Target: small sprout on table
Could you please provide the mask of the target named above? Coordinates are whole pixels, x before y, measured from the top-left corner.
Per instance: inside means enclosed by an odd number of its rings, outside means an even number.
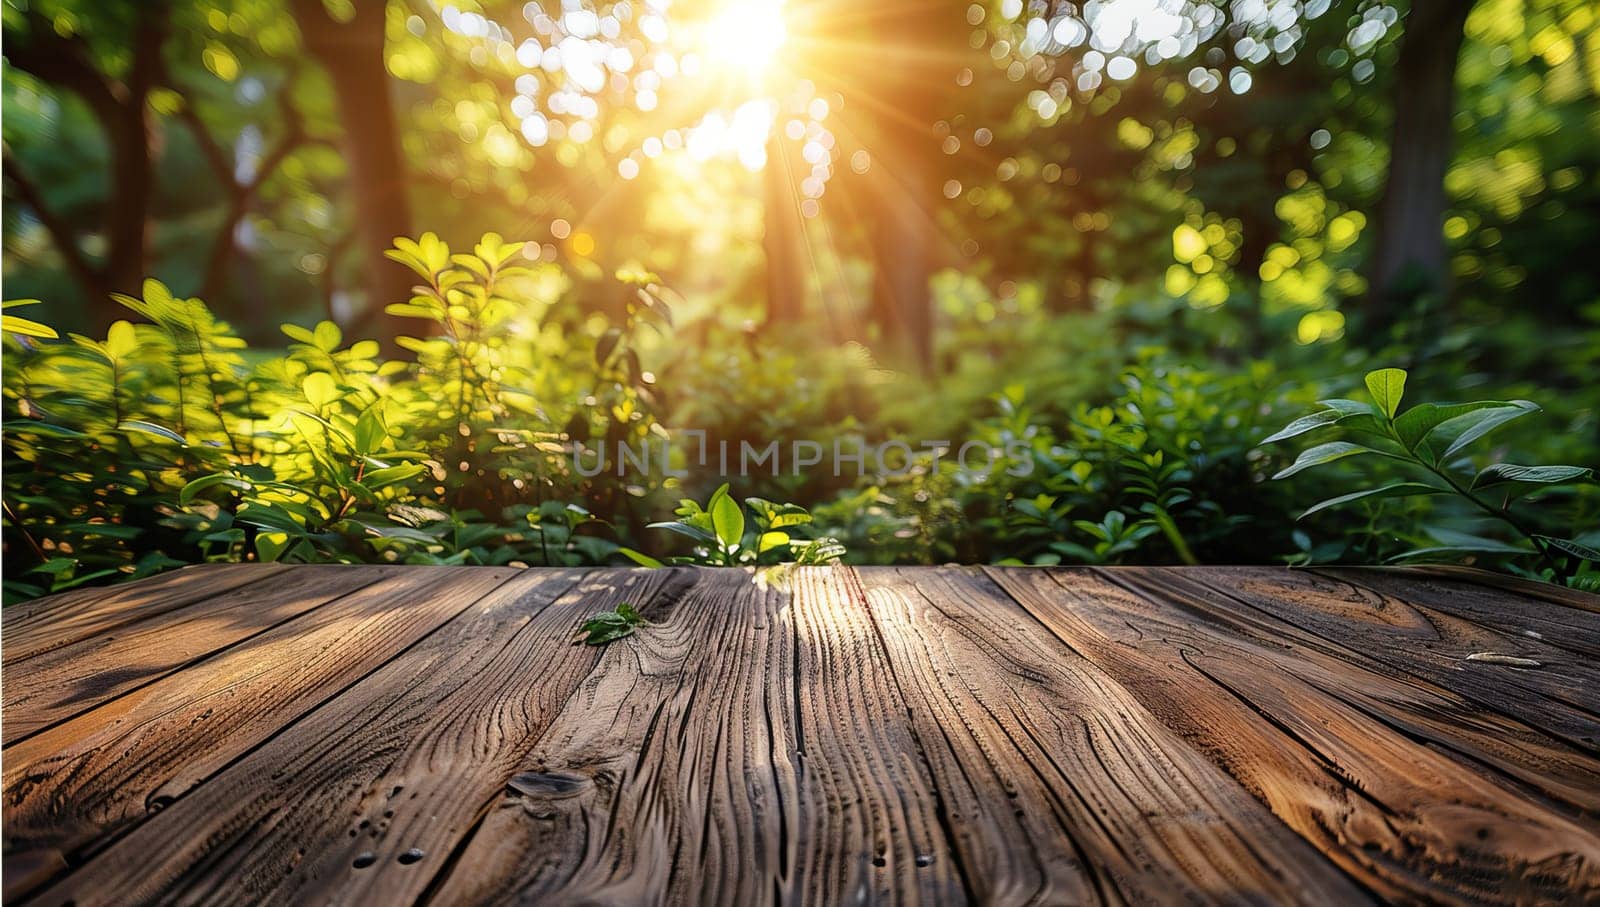
[[[638,626],[648,625],[632,604],[624,602],[613,611],[604,611],[593,616],[582,624],[574,643],[582,642],[591,645],[602,645],[632,635]]]

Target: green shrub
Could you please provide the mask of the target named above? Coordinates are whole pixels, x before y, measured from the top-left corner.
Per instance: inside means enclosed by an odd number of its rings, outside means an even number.
[[[20,598],[118,574],[137,577],[179,563],[209,560],[367,561],[560,564],[605,562],[616,550],[605,529],[576,498],[623,515],[614,487],[599,490],[572,469],[568,442],[643,438],[655,423],[633,339],[645,321],[663,322],[669,317],[646,283],[622,322],[590,333],[568,322],[528,314],[550,310],[560,273],[533,269],[520,257],[520,247],[487,235],[470,254],[456,254],[431,234],[399,242],[392,255],[421,278],[414,298],[389,310],[427,328],[400,342],[415,359],[386,359],[372,340],[348,343],[334,324],[283,327],[291,343],[284,353],[255,352],[198,300],[176,298],[160,282],[147,281],[142,298],[118,297],[140,322],[118,321],[103,339],[74,336],[64,344],[8,339],[5,395],[20,416],[5,421],[8,594]]]
[[[1479,467],[1469,455],[1498,428],[1540,411],[1540,406],[1525,400],[1487,400],[1455,404],[1420,403],[1400,412],[1408,372],[1393,367],[1367,372],[1364,380],[1372,402],[1343,399],[1323,400],[1321,410],[1294,420],[1263,443],[1283,441],[1326,429],[1339,430],[1346,438],[1314,445],[1273,477],[1282,479],[1347,458],[1371,455],[1401,464],[1410,477],[1404,481],[1368,482],[1366,487],[1320,501],[1304,512],[1302,518],[1327,510],[1360,502],[1442,496],[1473,509],[1499,527],[1491,535],[1479,520],[1423,526],[1420,534],[1427,539],[1389,558],[1393,561],[1478,559],[1565,584],[1595,585],[1583,572],[1600,559],[1594,540],[1549,527],[1558,521],[1550,508],[1533,499],[1566,485],[1591,482],[1592,468],[1561,465],[1529,466],[1499,461]],[[1512,507],[1526,498],[1534,505],[1523,510]],[[1411,542],[1418,534],[1410,529],[1404,533]]]
[[[1261,560],[1263,539],[1274,539],[1287,552],[1290,533],[1279,491],[1262,484],[1264,463],[1252,450],[1266,432],[1262,426],[1285,402],[1281,382],[1269,366],[1259,363],[1232,374],[1172,362],[1164,351],[1151,350],[1124,374],[1106,403],[1076,402],[1065,406],[1053,400],[1035,404],[1024,385],[1013,385],[992,398],[992,413],[966,427],[966,437],[999,450],[1026,450],[1032,467],[1026,476],[934,468],[926,456],[906,476],[880,479],[817,510],[819,521],[858,555],[887,562],[948,560],[1034,564]]]
[[[786,582],[784,563],[1013,563],[1036,564],[1351,562],[1461,557],[1539,577],[1597,586],[1593,552],[1600,502],[1585,467],[1467,466],[1473,418],[1493,429],[1532,409],[1517,402],[1398,408],[1384,373],[1380,408],[1346,400],[1344,369],[1360,352],[1297,346],[1266,362],[1220,356],[1211,348],[1242,332],[1221,312],[1167,346],[1138,345],[1185,311],[1158,303],[1085,313],[1048,313],[1033,296],[998,303],[967,284],[942,284],[945,374],[929,380],[880,369],[859,346],[732,330],[711,319],[675,326],[665,290],[651,274],[622,274],[603,312],[561,271],[491,234],[464,253],[428,234],[398,241],[391,255],[418,276],[413,297],[387,309],[416,327],[397,357],[328,323],[284,326],[285,349],[252,348],[202,304],[151,280],[104,337],[68,336],[7,312],[5,326],[4,520],[7,600],[152,573],[186,563],[248,560],[535,565],[692,563],[756,567],[763,582]],[[858,478],[820,470],[740,478],[742,505],[718,475],[582,473],[573,458],[674,440],[692,428],[733,446],[803,438],[821,444],[945,438],[1009,452],[1028,469],[963,470],[924,451],[904,471]],[[1332,401],[1293,428],[1367,433],[1363,442],[1335,441],[1284,474],[1312,465],[1365,487],[1294,519],[1295,486],[1268,480],[1283,464],[1261,444],[1272,427],[1324,397]],[[1600,398],[1576,385],[1551,396],[1563,430],[1514,438],[1543,460],[1590,454]],[[1471,337],[1443,339],[1417,352],[1434,387],[1485,382],[1461,355]],[[1450,414],[1416,438],[1417,413]]]

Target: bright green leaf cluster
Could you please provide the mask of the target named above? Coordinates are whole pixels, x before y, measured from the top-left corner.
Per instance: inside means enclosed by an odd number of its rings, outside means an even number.
[[[1466,502],[1506,526],[1516,540],[1511,542],[1443,529],[1431,530],[1435,543],[1400,554],[1401,560],[1479,555],[1539,558],[1554,578],[1565,581],[1575,575],[1581,562],[1600,560],[1595,549],[1576,540],[1536,532],[1512,510],[1512,504],[1543,488],[1591,480],[1593,469],[1575,466],[1526,466],[1498,462],[1475,471],[1466,453],[1494,430],[1541,409],[1529,400],[1493,400],[1456,404],[1422,403],[1400,411],[1408,373],[1393,367],[1369,372],[1364,378],[1372,403],[1337,398],[1323,401],[1324,409],[1297,419],[1263,441],[1264,445],[1325,429],[1340,429],[1347,438],[1311,446],[1273,477],[1280,479],[1352,456],[1373,455],[1395,461],[1417,474],[1417,480],[1390,483],[1343,494],[1318,502],[1301,515],[1305,517],[1357,501],[1437,495],[1451,496]],[[1478,493],[1493,489],[1492,497]]]
[[[801,565],[817,565],[837,562],[845,553],[844,547],[833,538],[808,539],[796,536],[791,530],[812,523],[812,517],[805,509],[793,504],[777,504],[761,498],[746,498],[743,507],[733,498],[726,483],[715,490],[704,506],[691,499],[682,499],[676,512],[677,520],[650,524],[650,528],[663,529],[690,539],[694,545],[691,555],[669,558],[664,562],[629,548],[620,549],[621,553],[643,566],[660,567],[665,563],[725,566],[789,563]]]

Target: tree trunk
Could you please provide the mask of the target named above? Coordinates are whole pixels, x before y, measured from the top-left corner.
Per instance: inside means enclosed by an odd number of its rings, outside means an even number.
[[[130,40],[131,58],[124,79],[112,78],[96,67],[91,50],[80,35],[63,35],[35,8],[21,13],[28,27],[22,40],[11,39],[6,58],[14,66],[54,86],[78,95],[90,109],[105,139],[111,163],[108,195],[102,217],[102,240],[107,253],[99,263],[89,261],[78,244],[78,236],[66,222],[48,209],[42,190],[20,173],[11,174],[25,204],[33,209],[58,246],[70,273],[84,291],[90,328],[100,331],[126,312],[109,297],[115,292],[138,296],[148,272],[148,222],[155,189],[154,165],[156,138],[147,98],[166,73],[161,53],[168,33],[170,8],[166,0],[153,0],[142,10]]]
[[[390,353],[399,326],[382,312],[385,305],[409,300],[413,281],[404,268],[384,257],[395,237],[410,235],[411,227],[406,191],[408,185],[384,57],[385,2],[356,2],[354,18],[344,24],[332,18],[321,0],[294,0],[293,11],[307,48],[330,77],[340,114],[350,184],[355,200],[357,244],[366,278],[366,306],[352,327],[381,342]]]
[[[857,37],[872,43],[873,52],[856,65],[837,67],[831,76],[843,98],[853,132],[864,138],[872,160],[868,179],[875,209],[869,218],[875,271],[870,314],[892,346],[925,372],[934,368],[934,304],[929,280],[939,255],[939,233],[933,220],[941,201],[939,176],[944,159],[935,122],[947,114],[951,94],[956,90],[955,76],[970,51],[966,44],[965,4],[943,0],[886,0],[877,4],[853,5],[844,17],[863,32]]]
[[[108,131],[111,154],[111,195],[107,206],[104,230],[107,252],[102,274],[103,294],[118,292],[138,297],[147,275],[147,228],[149,207],[154,193],[154,178],[148,105],[140,101],[136,107],[121,110],[117,128]],[[100,308],[91,308],[104,327],[107,310]],[[108,314],[118,318],[121,310],[113,307]]]
[[[767,309],[766,320],[768,324],[792,323],[803,319],[806,310],[805,232],[803,220],[796,199],[797,185],[787,157],[787,145],[780,131],[775,129],[767,144],[767,161],[763,174],[764,220],[763,246],[766,262]]]
[[[1390,163],[1376,225],[1377,244],[1370,266],[1367,302],[1368,329],[1388,321],[1395,308],[1426,294],[1445,292],[1449,285],[1448,256],[1441,228],[1447,204],[1444,181],[1452,150],[1456,66],[1472,0],[1413,0],[1395,70],[1394,118],[1390,144]]]
[[[908,155],[896,159],[890,173],[882,174],[876,181],[876,212],[872,229],[874,269],[870,313],[891,349],[925,372],[932,370],[934,356],[933,341],[933,302],[930,285],[937,237],[931,206],[925,208],[921,201],[934,195],[924,163]]]

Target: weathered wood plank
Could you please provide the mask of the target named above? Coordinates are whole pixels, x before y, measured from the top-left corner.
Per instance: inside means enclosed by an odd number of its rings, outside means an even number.
[[[905,700],[858,582],[847,568],[807,568],[796,573],[785,615],[795,631],[794,689],[801,803],[807,804],[802,818],[801,845],[796,856],[794,898],[804,903],[893,902],[948,904],[971,899],[972,894],[953,851],[944,806],[905,711]]]
[[[1476,568],[1447,565],[1428,565],[1424,566],[1369,568],[1384,573],[1401,574],[1450,580],[1471,586],[1497,589],[1510,593],[1514,599],[1531,599],[1600,614],[1600,595],[1593,593]]]
[[[1170,577],[1197,579],[1234,602],[1233,609],[1249,608],[1379,661],[1393,670],[1424,679],[1464,697],[1481,708],[1527,722],[1579,748],[1600,754],[1600,666],[1591,659],[1556,647],[1543,640],[1503,632],[1486,625],[1329,576],[1271,568],[1195,568]],[[1476,652],[1528,655],[1539,661],[1542,668],[1531,670],[1466,659]],[[1161,585],[1170,575],[1129,569],[1129,576],[1144,576]],[[1558,606],[1521,608],[1528,613],[1575,612]]]
[[[164,675],[187,663],[203,657],[377,580],[382,568],[361,566],[305,568],[259,577],[260,572],[246,566],[219,568],[197,578],[226,583],[229,574],[240,568],[256,580],[212,594],[209,598],[170,608],[109,630],[52,648],[20,662],[11,661],[9,648],[4,666],[4,714],[3,741],[6,745]]]
[[[1280,648],[1294,653],[1295,658],[1281,661],[1283,667],[1416,740],[1462,756],[1467,764],[1489,768],[1539,795],[1579,811],[1600,814],[1600,758],[1555,737],[1517,716],[1486,709],[1448,688],[1411,674],[1400,672],[1365,651],[1313,634],[1279,617],[1264,614],[1219,592],[1208,580],[1216,579],[1209,570],[1155,571],[1131,568],[1107,572],[1113,581],[1137,593],[1174,602],[1178,608],[1206,616],[1197,627],[1210,620],[1236,636],[1253,641],[1266,651]],[[1233,574],[1254,573],[1248,567],[1226,571]]]
[[[987,903],[1142,903],[1213,900],[1224,892],[1241,899],[1287,904],[1307,898],[1349,904],[1367,900],[1367,895],[1224,772],[1197,753],[1106,672],[1066,645],[975,568],[911,569],[862,569],[863,583],[947,812],[956,846],[978,900]]]
[[[784,801],[795,792],[794,743],[783,723],[792,702],[771,681],[789,673],[793,635],[785,631],[774,596],[761,593],[744,571],[697,571],[693,588],[647,609],[651,625],[626,642],[608,645],[595,669],[571,696],[455,861],[435,900],[445,904],[515,900],[557,903],[636,903],[691,900],[750,905],[782,885],[796,830],[793,806]]]
[[[1386,597],[1456,617],[1503,633],[1513,646],[1552,646],[1585,656],[1588,662],[1600,658],[1600,607],[1578,607],[1585,603],[1600,603],[1600,597],[1549,585],[1535,597],[1530,590],[1516,592],[1522,582],[1511,577],[1482,583],[1478,578],[1449,573],[1400,571],[1393,568],[1320,568],[1315,572],[1336,581],[1360,585]]]
[[[1155,574],[1142,570],[1118,570],[1113,578],[1127,588],[1175,601],[1179,607],[1209,613],[1235,635],[1258,643],[1264,651],[1281,646],[1297,656],[1282,666],[1416,740],[1465,757],[1463,761],[1493,770],[1531,791],[1579,811],[1600,814],[1600,758],[1554,736],[1519,716],[1485,708],[1459,693],[1414,674],[1398,671],[1366,651],[1306,631],[1283,618],[1266,614],[1222,596],[1212,584],[1216,577],[1199,570]]]
[[[378,581],[216,655],[5,749],[4,757],[6,900],[28,891],[26,873],[10,871],[12,866],[53,865],[63,868],[175,800],[288,724],[378,667],[520,572],[511,568],[399,567],[377,569]]]
[[[993,569],[989,572],[1065,641],[1116,677],[1150,709],[1221,765],[1328,857],[1385,899],[1506,902],[1518,899],[1562,900],[1600,892],[1600,837],[1594,828],[1451,749],[1412,736],[1416,727],[1438,731],[1445,717],[1398,728],[1387,720],[1427,691],[1406,681],[1309,655],[1297,628],[1278,622],[1287,639],[1260,632],[1262,616],[1239,604],[1243,615],[1172,588],[1183,574],[1167,571],[1120,570],[1106,574],[1125,584],[1132,575],[1149,574],[1137,594],[1090,572],[1051,572]]]
[[[861,599],[843,571],[801,571],[791,596],[759,589],[740,571],[700,571],[698,585],[629,646],[613,646],[557,718],[497,809],[486,819],[437,894],[441,904],[514,900],[555,903],[834,903],[892,898],[949,902],[964,894],[939,831],[934,799]]]
[[[799,570],[788,593],[757,588],[743,571],[517,571],[480,568],[370,568],[371,586],[330,568],[249,567],[182,571],[138,585],[73,594],[5,615],[7,725],[39,708],[63,709],[4,748],[5,898],[39,894],[39,903],[496,901],[695,903],[1273,901],[1600,901],[1600,718],[1600,620],[1576,593],[1526,589],[1459,571],[1132,568],[1101,571],[966,569]],[[658,624],[604,649],[567,645],[580,619],[629,599]],[[1537,658],[1539,669],[1463,660],[1473,650]]]
[[[197,602],[203,602],[290,569],[280,564],[197,565],[128,584],[107,588],[83,588],[6,607],[0,615],[4,644],[5,664],[11,666],[61,646],[115,630],[121,626]]]
[[[243,901],[401,903],[415,899],[433,878],[597,658],[589,648],[570,646],[574,626],[587,614],[629,600],[648,599],[656,587],[682,585],[680,575],[666,571],[592,573],[570,592],[572,572],[528,571],[492,592],[414,646],[171,805],[40,895],[45,904]]]

